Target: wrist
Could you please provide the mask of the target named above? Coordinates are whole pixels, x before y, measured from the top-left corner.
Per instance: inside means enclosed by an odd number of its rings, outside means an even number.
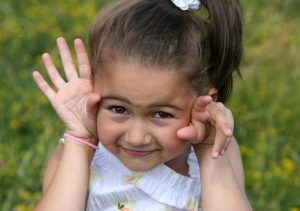
[[[66,138],[71,141],[75,142],[79,144],[84,145],[91,148],[96,150],[98,147],[98,140],[93,138],[84,138],[75,136],[66,132],[65,132],[63,136],[63,138]]]
[[[84,139],[90,139],[94,141],[98,141],[97,138],[98,140],[97,134],[94,132],[89,130],[84,127],[73,128],[72,130],[72,128],[70,129],[66,127],[65,129],[65,133],[70,134],[70,135]]]
[[[73,155],[76,155],[76,157],[80,157],[83,159],[85,158],[89,163],[91,162],[93,157],[95,153],[95,150],[85,145],[72,141],[67,138],[62,138],[65,140],[64,143],[64,153],[69,153]]]

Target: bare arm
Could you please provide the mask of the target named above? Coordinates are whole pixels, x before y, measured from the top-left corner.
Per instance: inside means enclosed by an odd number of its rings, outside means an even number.
[[[85,209],[85,202],[87,194],[88,185],[89,177],[89,168],[91,160],[93,155],[93,151],[86,147],[72,142],[68,140],[65,145],[63,150],[59,149],[55,152],[48,165],[47,169],[45,173],[44,188],[44,194],[42,199],[37,206],[36,211],[41,210],[45,211],[50,210],[60,210],[81,211]]]
[[[244,176],[242,163],[238,146],[235,140],[233,139],[232,143],[229,145],[227,153],[217,159],[213,159],[210,155],[212,145],[199,145],[195,146],[195,151],[201,167],[202,200],[201,208],[205,211],[218,211],[216,210],[229,211],[235,210],[244,211],[248,211],[252,210],[247,198],[244,187]]]
[[[59,145],[52,153],[49,159],[44,173],[43,186],[43,194],[45,193],[49,186],[51,182],[56,170],[61,159],[64,148],[64,146],[63,145]]]
[[[242,190],[245,192],[244,175],[244,171],[241,156],[238,144],[235,139],[236,138],[233,138],[231,143],[228,147],[227,156],[228,156],[228,160],[230,164],[234,174],[241,189]]]
[[[66,41],[62,38],[58,38],[57,43],[65,73],[67,80],[62,77],[56,68],[49,54],[44,54],[42,58],[51,81],[54,86],[50,86],[39,72],[35,71],[33,77],[36,83],[52,105],[59,117],[65,125],[65,131],[69,134],[78,137],[86,139],[91,143],[97,145],[98,143],[96,129],[96,115],[100,96],[93,92],[93,80],[88,57],[82,41],[77,38],[74,42],[78,63],[78,72],[74,64]],[[39,203],[35,210],[49,211],[47,210],[81,211],[85,208],[89,177],[89,168],[94,151],[87,146],[65,139],[65,146],[57,149],[49,161],[45,176],[43,187],[43,195]]]
[[[202,199],[201,206],[203,211],[236,211],[234,210],[243,211],[252,210],[245,193],[244,184],[244,173],[239,148],[237,143],[233,136],[234,121],[232,113],[225,105],[219,102],[213,102],[211,96],[199,96],[195,102],[193,107],[191,124],[184,128],[180,129],[177,133],[178,136],[186,140],[190,140],[194,147],[201,169]]]

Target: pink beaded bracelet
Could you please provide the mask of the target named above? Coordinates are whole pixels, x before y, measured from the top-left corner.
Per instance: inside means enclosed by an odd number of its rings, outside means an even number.
[[[95,145],[89,142],[91,140],[89,139],[85,139],[73,136],[67,133],[64,133],[63,137],[66,138],[67,138],[72,141],[78,142],[85,145],[89,146],[91,148],[96,149],[94,150],[98,149],[98,146]]]

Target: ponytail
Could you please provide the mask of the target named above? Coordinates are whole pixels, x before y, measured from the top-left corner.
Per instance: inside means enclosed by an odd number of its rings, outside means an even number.
[[[232,74],[235,69],[240,76],[241,76],[239,68],[242,56],[242,16],[240,6],[238,0],[202,0],[202,3],[206,8],[209,14],[208,18],[210,38],[210,44],[211,54],[209,63],[211,64],[210,73],[211,80],[218,91],[218,101],[225,102],[229,97],[232,90],[232,85],[233,81]]]

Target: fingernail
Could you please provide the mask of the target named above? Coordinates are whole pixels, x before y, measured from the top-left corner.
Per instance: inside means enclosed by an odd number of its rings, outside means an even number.
[[[219,152],[214,152],[213,155],[213,157],[218,158],[219,154]]]
[[[232,130],[231,129],[227,129],[227,133],[230,134],[232,134]]]
[[[184,131],[180,130],[178,130],[177,133],[178,136],[184,136],[185,135]]]
[[[221,155],[224,155],[225,154],[225,150],[224,149],[221,151]]]

